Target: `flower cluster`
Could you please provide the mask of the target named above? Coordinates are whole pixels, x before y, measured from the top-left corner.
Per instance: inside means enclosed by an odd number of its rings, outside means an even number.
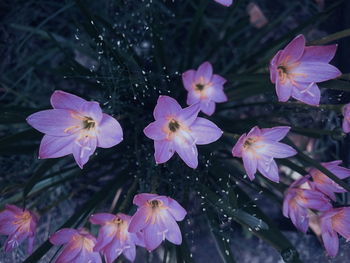
[[[114,215],[106,213],[91,215],[90,222],[101,226],[97,239],[83,229],[62,229],[49,238],[54,245],[66,245],[56,262],[101,262],[100,253],[104,256],[106,262],[111,263],[121,254],[131,261],[135,260],[136,246],[142,246],[151,251],[155,249],[166,239],[175,244],[181,244],[182,236],[176,221],[182,221],[187,212],[173,199],[155,194],[141,194],[134,197],[134,204],[138,206],[138,210],[132,217],[121,213]],[[153,112],[154,121],[144,128],[144,134],[154,141],[154,159],[157,164],[166,163],[176,153],[190,167],[194,169],[198,167],[198,153],[197,146],[216,142],[224,132],[211,121],[198,115],[202,112],[210,117],[215,112],[216,104],[229,101],[223,89],[227,79],[213,73],[213,66],[208,62],[203,62],[197,70],[191,69],[182,74],[183,85],[187,92],[187,107],[183,109],[176,100],[168,96],[159,96]],[[75,95],[62,91],[55,91],[51,97],[52,109],[37,112],[28,117],[27,121],[32,127],[45,134],[40,144],[39,158],[56,158],[72,154],[79,167],[83,168],[98,147],[109,148],[121,143],[123,139],[123,129],[115,118],[102,112],[99,102],[85,100]],[[287,102],[291,97],[304,103],[316,106],[320,103],[321,93],[317,83],[336,78],[342,74],[337,68],[329,64],[336,52],[337,46],[305,46],[306,41],[304,35],[299,35],[273,57],[269,67],[271,83],[275,84],[278,101]],[[283,207],[283,214],[291,219],[294,225],[304,233],[308,230],[310,213],[319,213],[324,244],[329,254],[333,256],[338,252],[337,233],[348,239],[350,238],[349,218],[350,208],[332,208],[331,201],[336,201],[335,193],[341,193],[346,191],[318,170],[313,168],[309,171],[309,175],[293,183],[286,192]],[[284,126],[261,128],[255,126],[247,133],[241,135],[232,150],[232,156],[242,158],[244,167],[250,180],[254,180],[257,172],[274,182],[279,183],[279,172],[275,159],[292,157],[297,154],[296,150],[280,141],[287,135],[292,127]],[[14,206],[7,206],[4,212],[0,213],[0,234],[9,235],[5,250],[9,250],[28,237],[31,249],[37,220],[34,214],[26,210],[21,210]],[[350,170],[339,166],[340,160],[322,164],[341,179],[350,177]],[[343,108],[343,129],[346,133],[350,132],[350,103]],[[214,0],[223,5],[228,6],[232,5],[233,0]]]
[[[337,184],[316,168],[309,169],[309,174],[295,181],[288,189],[285,193],[283,205],[283,212],[284,216],[290,218],[297,229],[305,233],[309,226],[309,217],[313,215],[319,218],[323,242],[327,252],[331,256],[336,256],[338,249],[338,233],[346,239],[350,239],[350,207],[333,208],[330,202],[336,200],[335,193],[342,193],[347,191]],[[350,169],[339,166],[342,161],[333,161],[321,164],[339,178],[344,179],[350,176]]]
[[[130,261],[134,261],[136,256],[136,245],[143,247],[150,251],[156,249],[165,239],[177,245],[182,244],[182,237],[180,229],[176,221],[182,221],[185,217],[187,212],[178,202],[171,198],[154,194],[143,193],[135,196],[133,202],[138,208],[137,212],[132,216],[121,213],[115,215],[108,213],[100,213],[91,215],[90,222],[101,226],[98,235],[97,239],[84,228],[76,229],[64,228],[51,235],[49,239],[52,244],[57,245],[64,245],[63,250],[56,260],[57,263],[62,262],[85,262],[98,263],[102,262],[100,252],[107,263],[112,263],[122,254]],[[24,239],[29,238],[29,246],[28,250],[31,254],[37,223],[37,217],[31,212],[27,210],[23,210],[13,205],[7,205],[5,210],[0,213],[0,234],[9,236],[5,244],[5,250],[8,251],[18,246]]]

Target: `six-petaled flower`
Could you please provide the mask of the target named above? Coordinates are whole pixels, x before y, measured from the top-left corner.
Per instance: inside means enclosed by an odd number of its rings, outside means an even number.
[[[82,168],[88,162],[89,158],[94,152],[96,147],[109,148],[118,144],[123,140],[123,134],[122,129],[117,120],[107,114],[103,113],[98,103],[93,101],[87,101],[77,96],[61,91],[55,91],[51,97],[51,104],[54,109],[41,111],[33,114],[27,118],[27,122],[36,129],[45,134],[41,142],[39,152],[39,158],[43,159],[48,158],[58,158],[72,153],[78,165]]]

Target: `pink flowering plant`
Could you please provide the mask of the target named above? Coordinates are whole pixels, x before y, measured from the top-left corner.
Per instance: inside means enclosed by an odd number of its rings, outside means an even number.
[[[323,27],[343,12],[342,1],[268,1],[223,0],[177,1],[151,0],[139,1],[29,1],[21,9],[10,1],[5,1],[4,12],[0,100],[0,247],[0,262],[49,262],[66,263],[165,262],[244,262],[247,258],[259,262],[313,262],[316,257],[325,261],[333,257],[347,263],[350,246],[345,241],[350,239],[349,184],[350,83],[346,39],[350,34],[346,27],[325,32]],[[249,248],[258,242],[254,238],[260,238],[259,247]],[[270,258],[261,258],[267,250]],[[309,250],[309,239],[315,248]]]

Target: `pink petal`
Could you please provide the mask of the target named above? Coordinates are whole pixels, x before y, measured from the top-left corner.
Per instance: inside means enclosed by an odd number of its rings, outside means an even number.
[[[200,106],[198,102],[197,104],[192,105],[187,107],[183,109],[178,113],[178,117],[180,121],[189,127],[190,126],[191,126],[196,119],[200,110]]]
[[[159,96],[158,101],[157,99],[157,104],[155,108],[153,113],[154,117],[156,120],[160,118],[165,118],[171,115],[176,116],[178,113],[182,108],[181,107],[176,100],[168,96]]]
[[[223,132],[212,122],[206,119],[199,117],[198,117],[191,127],[192,135],[195,140],[195,144],[201,145],[208,144],[214,142],[220,138],[222,136]]]
[[[103,116],[101,108],[98,102],[92,101],[88,101],[90,102],[86,102],[82,105],[80,113],[84,116],[90,117],[99,124],[103,117]]]
[[[123,255],[130,261],[133,262],[135,260],[136,256],[136,248],[134,244],[129,244],[130,248],[126,249],[123,251]]]
[[[116,216],[112,214],[108,213],[99,213],[91,215],[89,221],[93,224],[103,225],[107,222],[113,221],[114,220]]]
[[[291,69],[290,74],[292,74],[293,78],[294,81],[301,82],[309,83],[314,82],[321,82],[325,81],[339,77],[342,73],[335,67],[334,66],[327,63],[319,62],[309,62],[303,61],[296,67],[292,70]]]
[[[68,110],[60,109],[54,109],[50,110],[46,110],[35,113],[31,115],[26,119],[29,124],[34,128],[41,132],[49,135],[58,136],[67,136],[75,132],[80,129],[81,125],[81,121],[73,118],[72,116],[72,112]],[[65,130],[71,127],[76,127],[68,130]]]
[[[282,143],[271,141],[265,141],[262,143],[266,145],[264,149],[264,154],[276,158],[285,158],[293,156],[297,154],[296,150],[294,149],[290,146]]]
[[[219,75],[215,74],[212,77],[211,81],[214,85],[215,83],[215,86],[223,86],[227,81],[226,79]]]
[[[278,127],[269,128],[265,128],[261,129],[262,136],[263,136],[265,140],[278,141],[282,140],[288,133],[290,131],[291,127],[287,126],[276,126]]]
[[[294,87],[290,81],[289,80],[285,81],[286,82],[282,84],[279,78],[280,77],[276,78],[276,91],[278,98],[278,99],[280,102],[284,102],[288,101],[292,93],[292,91]]]
[[[157,194],[143,193],[142,194],[138,194],[134,196],[133,203],[134,204],[138,206],[142,206],[146,204],[149,201],[159,196]]]
[[[49,237],[50,242],[55,245],[61,245],[67,243],[72,239],[73,235],[77,234],[78,232],[74,229],[64,228],[62,229],[61,229],[56,232]]]
[[[163,240],[163,236],[162,231],[164,231],[164,229],[160,229],[158,224],[149,224],[144,230],[145,245],[147,249],[147,250],[151,251],[155,249],[161,244]]]
[[[345,133],[349,133],[350,131],[350,125],[349,121],[345,118],[344,117],[342,124],[342,128]]]
[[[266,158],[259,159],[258,162],[258,169],[260,173],[272,181],[279,183],[279,179],[278,168],[276,162],[271,158],[265,157]]]
[[[234,0],[213,0],[216,2],[223,5],[228,7],[228,6],[232,5],[233,1]]]
[[[196,72],[195,70],[189,70],[187,71],[182,74],[182,78],[183,84],[186,90],[190,91],[193,90],[192,85],[193,84]]]
[[[218,103],[220,103],[228,101],[228,99],[222,88],[220,87],[214,86],[216,87],[213,87],[209,90],[213,90],[209,93],[208,91],[207,93],[209,98],[215,102]]]
[[[149,138],[153,140],[157,140],[157,141],[166,139],[167,138],[167,134],[166,132],[169,121],[163,118],[161,119],[159,119],[154,122],[150,123],[144,130],[144,134]]]
[[[75,141],[77,137],[75,134],[73,134],[69,136],[57,137],[59,136],[44,135],[43,140],[42,138],[39,150],[39,158],[41,159],[52,158],[56,158],[72,154]]]
[[[322,239],[326,250],[328,255],[332,257],[334,257],[337,255],[339,247],[339,240],[336,232],[334,231],[328,232],[330,231],[322,231]]]
[[[81,261],[76,261],[80,259],[80,255],[81,247],[76,245],[75,243],[71,241],[65,246],[63,250],[59,256],[56,260],[55,263],[62,263],[75,262],[79,262]]]
[[[132,233],[136,233],[148,226],[147,218],[148,214],[152,211],[149,211],[150,208],[146,206],[142,206],[138,208],[137,212],[133,215],[130,223],[128,229],[128,231]]]
[[[165,236],[167,240],[174,244],[179,245],[182,243],[182,237],[180,229],[178,225],[174,219],[169,213],[168,216],[162,216],[160,221],[159,219],[159,224],[162,225],[162,228],[167,230],[166,231]]]
[[[303,56],[302,55],[301,61],[305,61],[322,62],[328,63],[332,60],[335,55],[337,48],[337,44],[333,44],[335,45],[319,46],[310,46],[306,47]]]
[[[285,59],[287,58],[288,60],[287,59],[288,64],[291,63],[292,63],[300,59],[304,52],[305,46],[305,38],[303,35],[299,35],[293,39],[285,48],[280,56],[279,60],[281,60],[277,63],[279,63]]]
[[[185,209],[175,200],[170,198],[168,198],[168,210],[172,216],[173,216],[176,221],[182,221],[186,215],[187,213]]]
[[[254,180],[256,171],[257,171],[257,160],[250,152],[244,151],[242,152],[242,156],[244,167],[250,180]]]
[[[103,113],[103,116],[101,121],[99,125],[98,124],[97,137],[97,146],[103,148],[109,148],[114,146],[120,143],[123,139],[123,132],[122,128],[119,123],[116,119],[108,115]]]
[[[279,59],[282,53],[282,50],[278,51],[271,61],[269,67],[270,75],[270,79],[272,83],[276,83],[276,78],[278,78],[278,74],[279,75],[277,71],[278,64],[280,59]]]
[[[318,84],[313,83],[309,84],[302,83],[298,83],[298,86],[294,88],[292,93],[292,97],[300,101],[313,106],[318,106],[320,102],[321,93],[317,85]]]
[[[112,242],[112,241],[116,235],[117,231],[117,228],[112,224],[107,224],[103,226],[102,226],[99,231],[97,241],[95,246],[94,247],[94,251],[97,252],[101,251],[103,249]]]
[[[201,78],[205,78],[204,79],[206,83],[210,82],[211,79],[213,74],[213,70],[212,66],[210,62],[204,62],[204,63],[200,65],[196,73],[195,77],[195,81],[198,82],[199,82]]]
[[[260,136],[261,136],[261,131],[259,127],[258,126],[254,126],[249,132],[247,135],[247,137]]]
[[[6,210],[10,210],[8,211],[12,212],[16,214],[20,214],[20,216],[23,212],[23,209],[20,208],[14,205],[8,204],[5,205]]]
[[[9,235],[15,232],[16,232],[16,231],[18,227],[19,226],[15,224],[14,225],[12,219],[11,221],[7,221],[3,220],[5,221],[0,221],[1,225],[0,223],[0,235]]]
[[[154,155],[156,163],[158,164],[167,162],[174,154],[175,150],[174,151],[174,146],[172,141],[164,140],[162,141],[154,141],[155,153]]]
[[[96,137],[92,137],[90,138],[86,138],[88,139],[83,138],[80,140],[75,142],[73,146],[73,155],[75,160],[81,169],[83,169],[83,166],[88,162],[89,158],[95,151],[97,145],[97,141]]]
[[[24,231],[16,231],[12,233],[11,233],[5,242],[5,252],[9,252],[16,248],[22,243],[24,239],[28,237],[28,233]]]
[[[64,109],[76,111],[80,111],[82,105],[87,101],[75,95],[59,90],[57,90],[52,94],[51,99],[51,104],[53,108],[58,109]]]
[[[246,134],[243,134],[238,140],[232,150],[232,155],[235,157],[242,157],[242,153],[243,145],[247,137]]]
[[[202,112],[209,116],[211,116],[215,111],[216,106],[214,101],[209,100],[205,100],[200,103],[200,108]]]
[[[335,174],[338,178],[343,179],[350,177],[350,169],[343,167],[338,166],[327,168],[327,166],[325,167],[330,170],[331,170],[331,172]]]
[[[198,164],[198,153],[196,145],[194,143],[190,144],[189,143],[185,143],[179,144],[181,143],[176,143],[175,146],[175,150],[179,155],[182,160],[190,167],[194,169],[197,168]]]
[[[197,92],[191,91],[189,91],[187,96],[187,100],[186,101],[187,105],[192,105],[197,103],[200,102],[200,96]]]
[[[33,236],[31,237],[29,237],[28,240],[28,250],[27,248],[28,254],[31,254],[33,251],[35,237]]]
[[[308,228],[309,222],[309,220],[307,216],[307,209],[304,208],[297,205],[294,206],[294,207],[290,209],[289,214],[290,218],[297,229],[304,233],[306,233]]]

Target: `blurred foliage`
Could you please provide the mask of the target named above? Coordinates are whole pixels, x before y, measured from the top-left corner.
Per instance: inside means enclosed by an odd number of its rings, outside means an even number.
[[[273,86],[269,79],[267,65],[275,52],[300,33],[305,33],[327,19],[342,1],[335,1],[321,12],[314,1],[256,1],[270,22],[259,30],[251,25],[246,10],[249,0],[236,0],[234,5],[226,9],[210,0],[193,1],[189,0],[170,1],[154,0],[132,1],[41,1],[18,1],[18,6],[7,0],[1,3],[4,16],[3,60],[0,70],[1,85],[0,148],[2,173],[0,179],[0,208],[9,203],[25,205],[44,215],[65,200],[73,198],[79,203],[78,208],[62,227],[75,227],[84,225],[89,214],[95,210],[100,211],[111,205],[110,211],[133,212],[132,198],[135,193],[155,190],[160,194],[168,195],[182,203],[189,212],[189,218],[181,227],[185,236],[183,244],[175,249],[169,244],[165,245],[165,254],[177,262],[195,262],[189,247],[186,232],[192,219],[203,221],[199,226],[210,232],[224,262],[235,262],[234,252],[229,247],[230,231],[239,224],[270,244],[280,253],[285,262],[300,262],[297,251],[268,215],[251,198],[252,192],[267,197],[270,204],[281,206],[283,192],[292,180],[291,173],[281,172],[281,184],[271,183],[259,175],[253,183],[247,179],[240,160],[234,159],[230,152],[238,136],[256,125],[267,127],[278,125],[292,125],[292,136],[286,142],[297,148],[299,153],[296,157],[279,161],[281,166],[305,175],[305,167],[315,166],[350,191],[349,186],[321,167],[318,161],[327,158],[340,160],[339,149],[343,144],[344,135],[338,127],[341,105],[323,104],[318,108],[294,102],[278,103]],[[159,94],[173,96],[184,106],[186,93],[181,81],[181,73],[190,68],[196,68],[205,60],[213,62],[215,73],[224,75],[230,81],[224,86],[230,101],[220,105],[211,119],[226,133],[217,143],[199,147],[200,166],[195,170],[189,169],[176,155],[164,165],[155,165],[153,154],[153,142],[144,136],[143,129],[152,119],[152,112]],[[25,119],[29,114],[49,107],[49,97],[55,89],[61,89],[101,103],[104,111],[118,119],[124,130],[124,142],[110,149],[99,149],[83,170],[79,169],[71,156],[52,160],[36,160],[41,135],[26,124]],[[349,75],[344,74],[343,78],[320,84],[326,95],[328,89],[350,91]],[[312,44],[324,44],[349,36],[349,29],[313,40]],[[24,262],[36,262],[46,254],[51,246],[47,240]],[[314,152],[306,152],[304,141],[315,142]],[[323,154],[332,148],[334,156]],[[44,203],[37,201],[49,196]]]

